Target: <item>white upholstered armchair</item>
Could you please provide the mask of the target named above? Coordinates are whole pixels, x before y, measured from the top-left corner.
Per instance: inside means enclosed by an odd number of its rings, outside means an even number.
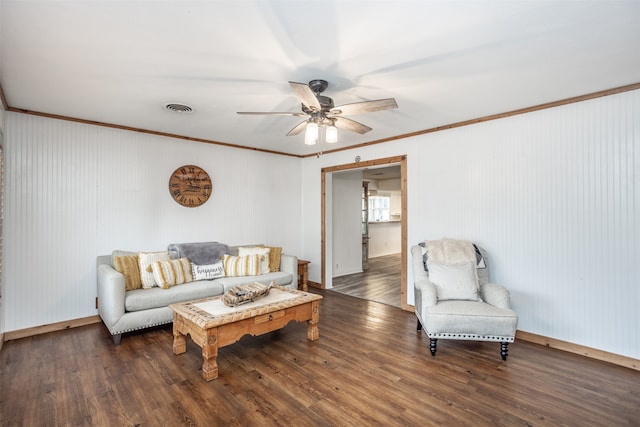
[[[430,352],[435,357],[438,339],[493,341],[501,343],[501,358],[506,361],[508,353],[508,344],[514,342],[517,323],[517,315],[510,307],[510,295],[507,289],[500,285],[489,283],[489,267],[486,252],[470,242],[460,240],[445,239],[434,241],[426,241],[412,247],[412,260],[414,276],[415,298],[415,312],[418,319],[417,330],[424,329],[430,340]]]

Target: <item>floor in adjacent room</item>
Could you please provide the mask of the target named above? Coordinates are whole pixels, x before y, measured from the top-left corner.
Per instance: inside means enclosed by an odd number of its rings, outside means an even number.
[[[401,307],[401,253],[393,254],[369,259],[369,268],[363,272],[333,278],[333,287],[331,290],[344,294],[389,305],[395,307]]]

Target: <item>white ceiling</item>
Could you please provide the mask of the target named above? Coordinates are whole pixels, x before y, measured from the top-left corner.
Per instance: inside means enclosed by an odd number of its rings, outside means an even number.
[[[374,128],[364,136],[340,130],[340,142],[322,150],[354,145],[640,82],[640,1],[260,1],[0,1],[0,83],[10,107],[301,155],[317,153],[318,147],[303,145],[303,134],[286,138],[285,134],[303,119],[295,116],[237,116],[236,111],[300,111],[300,105],[287,82],[323,79],[330,83],[325,93],[338,104],[393,97],[400,108],[349,117]],[[171,101],[190,105],[195,112],[183,115],[163,109]]]

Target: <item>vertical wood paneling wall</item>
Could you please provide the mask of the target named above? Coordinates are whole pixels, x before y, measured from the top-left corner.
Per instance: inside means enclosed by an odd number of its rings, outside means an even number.
[[[6,113],[5,152],[5,245],[3,302],[5,332],[95,315],[96,279],[96,256],[117,249],[140,251],[164,250],[170,242],[217,241],[233,244],[266,243],[283,247],[285,252],[297,255],[301,252],[300,226],[301,208],[300,159],[235,149],[14,113]],[[214,190],[208,202],[199,208],[184,208],[171,199],[168,189],[169,176],[178,166],[195,163],[212,175]]]
[[[302,160],[11,113],[5,114],[5,198],[3,300],[5,332],[95,314],[95,256],[115,249],[158,250],[175,241],[217,240],[233,244],[264,242],[283,246],[285,250],[312,261],[309,280],[320,281],[320,169],[352,162],[356,155],[366,160],[406,154],[408,161],[408,215],[409,245],[446,236],[471,239],[485,247],[491,255],[492,279],[509,287],[521,330],[640,359],[640,316],[636,313],[640,297],[640,90],[398,141]],[[168,175],[179,165],[196,163],[210,172],[214,180],[214,195],[203,207],[192,210],[180,207],[167,196]],[[408,265],[409,304],[413,304],[412,273]]]
[[[640,359],[640,249],[640,90],[583,102],[374,146],[304,160],[303,179],[305,188],[319,188],[320,168],[351,163],[357,154],[363,161],[403,154],[408,156],[408,232],[409,246],[427,239],[447,237],[470,239],[482,245],[491,255],[491,279],[510,288],[514,308],[518,313],[520,330]],[[320,220],[314,195],[304,200],[306,259],[320,259]],[[412,271],[408,265],[408,303],[413,304]],[[321,272],[312,265],[309,279],[318,282]]]

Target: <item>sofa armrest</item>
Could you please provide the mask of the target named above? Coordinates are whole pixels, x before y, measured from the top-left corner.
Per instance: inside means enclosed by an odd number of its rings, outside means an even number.
[[[508,290],[503,286],[493,283],[488,283],[480,286],[480,296],[482,300],[491,305],[499,308],[510,309],[510,294]]]
[[[97,264],[97,271],[98,301],[98,310],[99,314],[106,326],[110,329],[124,315],[125,309],[125,294],[126,290],[124,276],[108,264]]]
[[[298,264],[296,256],[283,254],[281,256],[280,271],[286,272],[292,274],[292,279],[291,286],[297,289],[298,287]]]

